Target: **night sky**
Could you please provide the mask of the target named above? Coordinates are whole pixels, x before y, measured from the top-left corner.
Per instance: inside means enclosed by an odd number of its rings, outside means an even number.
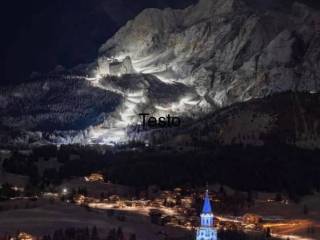
[[[53,1],[37,0],[21,1],[13,0],[2,3],[1,26],[2,31],[1,38],[1,56],[0,85],[14,84],[27,81],[32,71],[47,72],[53,69],[60,64],[66,67],[71,67],[78,64],[92,61],[97,55],[98,48],[124,24],[140,12],[144,8],[152,7],[161,8],[167,7],[184,8],[197,0],[119,0],[57,0]],[[245,0],[251,2],[256,8],[275,7],[283,6],[291,4],[292,0]],[[312,5],[319,5],[318,0],[302,0]]]

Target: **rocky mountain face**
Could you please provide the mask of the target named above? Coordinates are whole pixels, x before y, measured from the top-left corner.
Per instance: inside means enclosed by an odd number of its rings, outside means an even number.
[[[154,143],[164,138],[160,130],[146,133],[132,133],[130,125],[136,124],[139,120],[139,113],[146,112],[158,117],[170,114],[188,118],[188,125],[183,126],[190,132],[186,138],[194,138],[194,132],[199,132],[203,127],[199,121],[206,115],[217,114],[204,126],[209,126],[203,135],[212,142],[222,144],[244,143],[249,144],[262,144],[268,141],[270,132],[285,136],[282,142],[298,144],[298,135],[303,139],[315,139],[310,142],[303,140],[301,146],[318,145],[317,136],[311,138],[313,129],[318,134],[317,114],[309,114],[312,127],[303,128],[305,121],[291,122],[295,119],[304,118],[307,105],[311,100],[311,108],[316,108],[319,98],[311,94],[319,91],[320,63],[320,15],[318,11],[300,3],[294,3],[289,7],[256,8],[249,0],[201,0],[197,3],[181,10],[167,9],[146,9],[124,26],[100,48],[99,55],[95,62],[85,65],[81,65],[69,71],[57,68],[53,81],[46,76],[41,76],[29,83],[10,88],[3,88],[0,93],[0,121],[2,142],[29,142],[80,143],[89,144],[94,143],[105,144],[126,141],[132,137],[141,141],[148,139]],[[305,92],[301,96],[305,104],[303,108],[299,108],[299,102],[293,102],[290,94],[272,96],[286,91]],[[176,141],[176,132],[164,131],[169,141]],[[281,114],[291,104],[295,104],[287,114]],[[282,123],[283,119],[290,119],[290,128]],[[280,107],[273,108],[277,101],[281,103]],[[247,101],[249,105],[243,105],[237,104]]]
[[[266,11],[252,7],[247,1],[227,0],[200,0],[198,4],[189,7],[183,10],[160,9],[148,9],[139,14],[136,18],[129,22],[101,47],[100,51],[101,57],[110,56],[119,57],[130,56],[137,71],[144,73],[151,73],[166,81],[178,82],[195,87],[199,95],[211,105],[221,107],[257,97],[264,97],[273,93],[291,90],[306,90],[315,91],[319,90],[320,39],[319,28],[319,12],[299,3],[294,3],[290,9],[270,9]]]

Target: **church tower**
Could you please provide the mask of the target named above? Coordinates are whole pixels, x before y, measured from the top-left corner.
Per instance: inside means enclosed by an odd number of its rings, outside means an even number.
[[[217,232],[213,225],[214,223],[214,216],[212,210],[208,192],[208,190],[206,190],[202,212],[200,216],[201,216],[201,225],[198,229],[197,231],[196,240],[217,240]]]

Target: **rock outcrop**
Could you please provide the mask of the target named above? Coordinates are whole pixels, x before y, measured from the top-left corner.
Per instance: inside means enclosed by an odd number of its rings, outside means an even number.
[[[299,3],[294,3],[290,9],[264,10],[253,8],[243,0],[200,0],[199,3],[182,10],[164,9],[166,10],[150,9],[145,10],[134,19],[130,21],[100,48],[100,57],[112,56],[117,57],[128,56],[132,58],[134,68],[140,72],[150,73],[168,81],[177,81],[195,87],[199,95],[203,97],[209,104],[221,107],[258,97],[264,97],[273,93],[291,90],[318,91],[320,87],[319,79],[320,75],[320,37],[318,26],[319,12]]]

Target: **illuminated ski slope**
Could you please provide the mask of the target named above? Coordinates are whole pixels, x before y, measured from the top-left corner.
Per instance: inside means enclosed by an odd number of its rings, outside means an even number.
[[[181,90],[181,98],[179,94],[175,101],[163,103],[165,102],[157,101],[157,99],[150,99],[149,91],[164,91],[159,94],[166,96],[166,90],[158,89],[155,90],[150,88],[148,80],[142,82],[144,86],[140,88],[132,84],[133,90],[130,86],[130,80],[128,86],[124,89],[114,84],[108,82],[108,78],[104,78],[102,73],[96,71],[96,77],[86,79],[90,82],[92,86],[116,93],[122,96],[124,100],[112,115],[107,117],[103,124],[91,128],[87,137],[88,144],[103,144],[112,145],[119,143],[127,142],[129,139],[127,132],[128,126],[140,123],[141,121],[139,114],[147,108],[154,117],[165,116],[169,114],[174,115],[181,115],[193,111],[198,104],[199,107],[203,106],[203,98],[197,97],[193,94],[184,94]],[[155,57],[151,55],[147,57],[136,59],[132,59],[132,64],[138,78],[143,75],[147,76],[148,75],[155,76],[156,80],[153,79],[152,83],[158,86],[166,85],[169,89],[178,83],[177,78],[170,70],[170,66],[163,64],[155,65],[151,64]],[[127,56],[118,56],[114,58],[120,61]],[[164,60],[167,56],[163,56]],[[120,75],[119,78],[124,77]]]

